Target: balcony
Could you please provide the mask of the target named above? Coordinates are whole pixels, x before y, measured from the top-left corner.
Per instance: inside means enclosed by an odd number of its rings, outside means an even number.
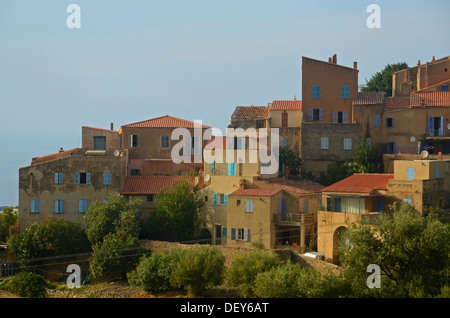
[[[291,225],[297,226],[313,224],[313,213],[294,212],[296,213],[274,213],[273,218],[274,223],[275,223],[281,226],[293,226]]]

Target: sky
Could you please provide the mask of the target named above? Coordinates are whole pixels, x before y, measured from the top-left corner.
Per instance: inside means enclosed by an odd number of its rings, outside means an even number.
[[[355,60],[358,64],[360,85],[388,64],[406,62],[409,66],[450,55],[449,26],[450,0],[406,1],[354,0],[350,1],[252,0],[49,0],[0,0],[0,126],[3,134],[0,140],[0,205],[18,205],[18,169],[30,164],[33,157],[81,146],[81,126],[91,126],[108,129],[113,122],[116,130],[122,125],[166,115],[201,122],[225,132],[235,106],[266,105],[274,100],[301,98],[301,56],[327,61],[335,53],[339,64],[352,67]],[[377,4],[380,9],[380,28],[369,28],[366,21],[373,12],[366,12],[369,4]],[[66,12],[71,3],[80,7],[80,28],[68,28],[67,21],[73,12]]]

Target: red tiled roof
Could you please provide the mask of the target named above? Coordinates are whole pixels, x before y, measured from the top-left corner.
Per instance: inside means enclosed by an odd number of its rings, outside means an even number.
[[[416,92],[423,92],[429,89],[443,84],[448,83],[450,82],[450,78],[445,80],[444,80],[440,82],[438,82],[434,84],[430,85],[419,90]]]
[[[232,119],[263,118],[267,118],[269,115],[269,107],[267,106],[237,106],[234,111],[232,115]]]
[[[192,187],[193,183],[189,177],[175,176],[127,176],[122,186],[121,194],[126,195],[137,195],[156,194],[161,191],[172,187],[174,183],[176,183],[182,180],[187,180]]]
[[[410,97],[387,97],[385,101],[385,109],[395,109],[406,108],[410,107]]]
[[[357,99],[353,100],[353,105],[364,105],[377,104],[381,104],[383,103],[386,96],[386,92],[358,92],[358,96]]]
[[[290,110],[302,110],[302,102],[303,101],[294,99],[295,100],[276,100],[271,103],[270,107],[270,111]]]
[[[273,178],[269,179],[264,179],[256,181],[272,186],[276,189],[282,189],[295,192],[299,194],[305,194],[320,193],[324,187],[324,186],[318,183],[308,180],[303,179],[301,180],[292,180],[284,178]]]
[[[362,173],[356,173],[351,176],[346,178],[331,185],[322,189],[322,192],[355,193],[362,193],[369,194],[376,190],[382,190],[386,189],[389,181],[394,178],[393,174]]]
[[[275,194],[283,190],[279,189],[268,189],[253,188],[249,189],[240,189],[235,191],[228,195],[231,196],[249,196],[268,197],[272,196]]]
[[[32,158],[31,166],[48,162],[65,158],[72,156],[75,153],[81,153],[81,149],[77,148],[72,148],[74,149],[65,150],[55,153],[45,155],[33,158]]]
[[[127,128],[161,128],[194,128],[194,122],[178,118],[171,116],[167,115],[165,116],[159,117],[139,122],[128,124],[121,127]],[[202,128],[211,128],[210,126],[202,125]]]
[[[450,92],[415,92],[410,95],[410,105],[414,107],[415,106],[422,106],[422,102],[424,107],[425,106],[450,106]]]

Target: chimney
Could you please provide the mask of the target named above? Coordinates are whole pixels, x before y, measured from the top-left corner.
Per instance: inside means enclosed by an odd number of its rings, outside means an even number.
[[[332,58],[332,62],[333,64],[337,64],[337,54],[334,54]]]
[[[112,131],[114,127],[113,123],[111,121],[110,130]]]
[[[332,63],[332,58],[330,56],[328,59],[329,64],[330,63]]]
[[[353,67],[356,71],[357,69],[357,63],[355,60],[353,63]]]
[[[61,146],[59,152],[60,153],[64,152],[63,148]]]

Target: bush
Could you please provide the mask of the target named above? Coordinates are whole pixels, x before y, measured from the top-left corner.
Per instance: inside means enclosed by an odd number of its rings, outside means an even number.
[[[123,234],[122,232],[113,232],[105,236],[102,242],[96,243],[93,247],[93,252],[92,259],[90,263],[90,278],[94,280],[109,279],[119,279],[126,278],[127,273],[135,269],[140,259],[146,252],[140,245],[140,241],[136,238],[130,235]]]
[[[255,278],[253,291],[256,297],[265,298],[293,298],[298,297],[298,290],[297,279],[305,269],[301,267],[301,265],[289,262],[285,265],[274,267],[267,271],[259,273]]]
[[[11,235],[8,241],[10,250],[18,261],[44,257],[59,256],[86,252],[90,251],[90,244],[88,240],[83,227],[81,223],[75,223],[62,219],[57,219],[50,217],[39,223],[35,223],[29,227],[26,231],[19,234]]]
[[[229,268],[228,273],[229,284],[234,287],[238,287],[238,295],[241,297],[254,297],[255,295],[253,289],[254,281],[257,275],[262,272],[267,271],[282,264],[280,257],[274,251],[253,251],[247,254],[242,254],[237,256]]]
[[[225,266],[225,258],[217,247],[197,247],[189,250],[185,250],[180,254],[180,258],[175,267],[170,281],[172,286],[187,290],[188,294],[195,296],[201,295],[206,288],[208,288],[219,285],[223,282],[223,277]]]
[[[170,280],[172,273],[181,255],[177,249],[171,252],[164,252],[153,254],[150,256],[144,256],[141,260],[136,270],[127,274],[128,280],[131,286],[139,287],[146,291],[151,293],[167,291],[171,289]]]
[[[41,276],[30,272],[22,271],[10,278],[5,284],[5,286],[8,291],[21,297],[36,298],[46,298],[46,291],[48,284],[45,279]]]

